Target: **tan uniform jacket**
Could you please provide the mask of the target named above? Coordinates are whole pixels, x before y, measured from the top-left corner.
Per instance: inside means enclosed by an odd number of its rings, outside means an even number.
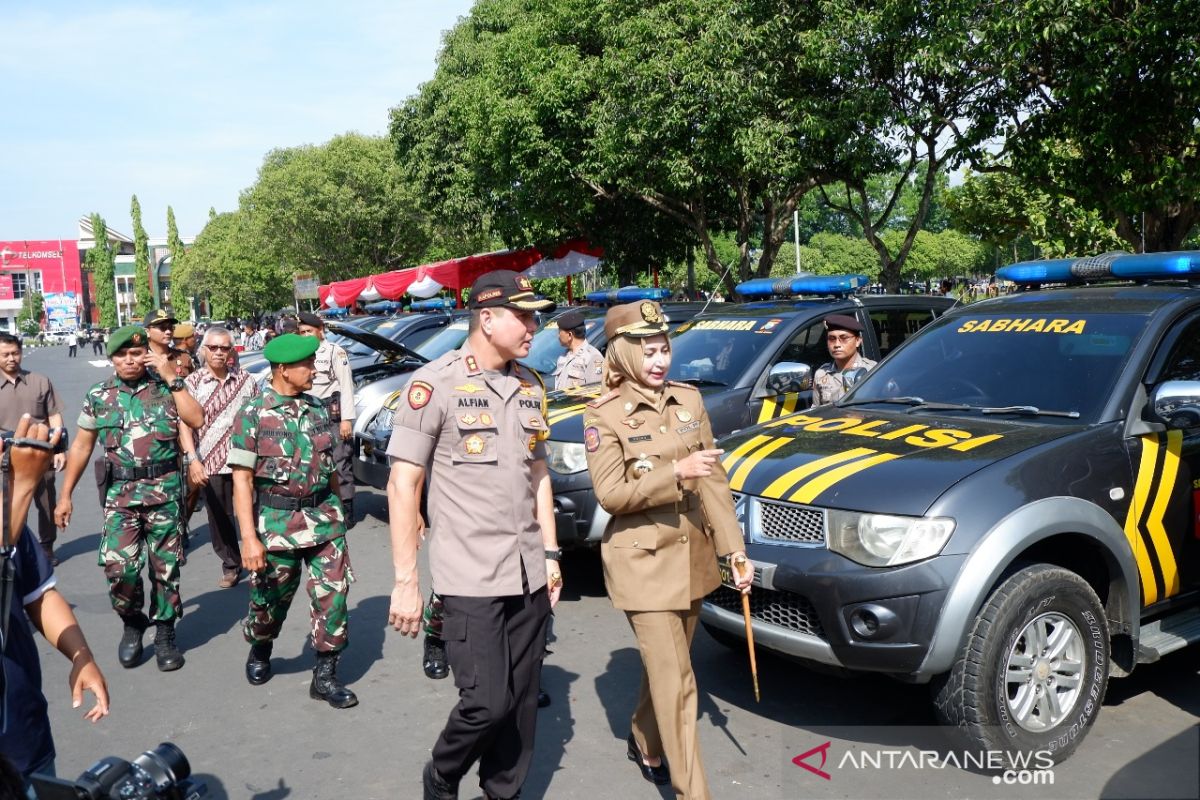
[[[468,346],[450,352],[419,368],[397,406],[387,455],[425,467],[428,492],[430,564],[434,590],[442,595],[488,597],[522,595],[522,565],[531,594],[546,584],[543,535],[536,517],[536,494],[531,475],[534,461],[545,458],[545,444],[537,438],[547,427],[541,410],[543,389],[535,373],[514,363],[503,373],[480,370]]]
[[[326,339],[322,341],[315,355],[313,385],[307,393],[321,400],[328,408],[330,398],[337,396],[338,400],[334,405],[332,415],[335,421],[355,419],[355,407],[353,378],[346,351],[341,347]]]
[[[673,471],[674,462],[698,450],[713,448],[713,435],[700,393],[692,386],[672,382],[665,388],[666,404],[662,415],[624,386],[591,402],[585,414],[585,442],[587,461],[600,505],[613,516],[602,540],[601,552],[607,588],[615,608],[636,611],[685,610],[720,584],[716,558],[744,549],[741,529],[737,521],[726,475],[719,462],[710,477],[677,483]]]

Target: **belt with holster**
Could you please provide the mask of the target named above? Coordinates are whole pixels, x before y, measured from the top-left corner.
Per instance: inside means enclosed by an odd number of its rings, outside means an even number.
[[[314,508],[318,507],[332,498],[333,494],[329,489],[300,497],[286,496],[262,491],[258,492],[258,503],[262,506],[282,510],[296,511],[305,508]]]
[[[156,462],[145,466],[130,468],[112,464],[111,475],[113,480],[122,481],[128,481],[158,478],[179,470],[178,461],[174,460]]]
[[[340,392],[336,392],[329,397],[318,400],[328,411],[331,421],[336,422],[341,422],[342,415],[341,412],[341,403]]]

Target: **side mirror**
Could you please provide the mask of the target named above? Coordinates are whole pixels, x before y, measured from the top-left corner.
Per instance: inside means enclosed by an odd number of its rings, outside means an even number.
[[[1159,385],[1154,389],[1151,399],[1152,412],[1157,419],[1173,429],[1193,428],[1200,426],[1200,381],[1168,381]]]
[[[767,396],[773,396],[810,390],[812,386],[812,368],[806,364],[786,361],[777,363],[770,369],[765,386]]]

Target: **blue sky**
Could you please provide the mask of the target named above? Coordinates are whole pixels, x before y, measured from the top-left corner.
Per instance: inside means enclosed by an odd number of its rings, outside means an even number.
[[[113,228],[131,235],[130,198],[137,194],[149,235],[165,235],[167,205],[173,206],[182,236],[197,235],[206,222],[209,208],[235,210],[239,192],[253,183],[264,155],[275,148],[322,142],[349,130],[377,136],[386,132],[388,112],[432,76],[443,33],[471,9],[471,0],[261,0],[125,1],[5,0],[0,13],[0,240],[75,238],[77,217],[98,211]]]

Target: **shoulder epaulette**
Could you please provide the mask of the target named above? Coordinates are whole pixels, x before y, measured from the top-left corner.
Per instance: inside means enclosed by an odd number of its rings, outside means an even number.
[[[603,395],[588,403],[587,406],[591,408],[598,408],[609,401],[619,396],[619,390],[614,389]]]
[[[668,386],[677,387],[690,389],[695,391],[699,391],[695,385],[689,383],[674,381],[667,381]]]

